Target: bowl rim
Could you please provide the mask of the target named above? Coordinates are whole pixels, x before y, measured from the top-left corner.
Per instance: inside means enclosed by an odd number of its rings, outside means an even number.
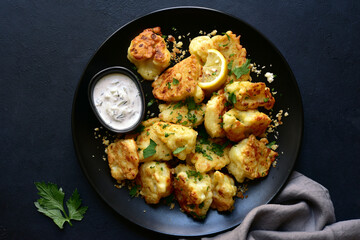
[[[145,97],[143,89],[141,84],[137,76],[129,69],[122,66],[113,66],[101,70],[92,77],[88,85],[88,99],[91,107],[95,115],[99,121],[104,127],[113,132],[118,133],[125,133],[130,132],[137,128],[144,119],[145,111]],[[103,77],[113,73],[120,73],[125,75],[129,77],[135,84],[140,93],[141,104],[141,108],[140,115],[136,123],[127,128],[121,129],[117,129],[112,127],[105,122],[102,118],[98,112],[93,100],[93,95],[94,89],[98,81],[103,78]]]

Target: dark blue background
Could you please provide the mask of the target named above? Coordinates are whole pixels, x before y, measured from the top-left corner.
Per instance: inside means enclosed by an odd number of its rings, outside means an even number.
[[[302,95],[305,119],[303,144],[295,169],[325,186],[330,192],[338,221],[360,218],[360,112],[359,108],[360,76],[359,60],[360,24],[360,1],[222,1],[75,1],[17,1],[3,0],[0,4],[0,120],[1,145],[0,154],[0,207],[0,239],[38,239],[42,238],[75,239],[83,238],[96,239],[128,239],[169,238],[140,228],[118,215],[104,203],[91,187],[81,169],[74,152],[71,131],[71,112],[74,93],[86,64],[103,41],[121,26],[131,20],[158,9],[175,6],[190,5],[214,8],[242,19],[264,34],[277,47],[287,60],[295,75]],[[56,183],[69,195],[74,189],[78,189],[85,205],[90,206],[84,219],[60,231],[48,218],[37,212],[33,203],[38,198],[34,181],[48,181]]]

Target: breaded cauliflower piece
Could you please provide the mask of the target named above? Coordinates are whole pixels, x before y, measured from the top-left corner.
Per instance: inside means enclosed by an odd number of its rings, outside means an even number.
[[[230,163],[227,167],[228,171],[234,176],[239,183],[243,182],[245,178],[253,180],[253,179],[267,176],[270,167],[272,163],[279,154],[266,147],[265,143],[256,139],[255,135],[250,135],[250,136],[231,148],[229,153]]]
[[[144,79],[149,80],[153,80],[165,69],[169,66],[171,56],[169,51],[166,46],[165,40],[161,36],[161,31],[160,27],[146,29],[132,40],[130,45],[128,49],[128,54],[127,56],[130,62],[132,62],[136,67],[138,72]]]
[[[189,47],[189,51],[191,55],[195,55],[199,59],[202,64],[203,65],[204,65],[207,59],[208,54],[208,50],[214,48],[213,45],[211,38],[207,36],[198,36],[191,40]]]
[[[168,102],[175,102],[179,101],[184,100],[189,97],[193,97],[197,94],[196,100],[199,96],[202,90],[197,88],[198,79],[202,71],[202,67],[199,62],[195,56],[191,56],[178,63],[174,66],[168,69],[163,73],[152,83],[153,91],[152,91],[155,98]]]
[[[211,38],[207,36],[200,36],[195,38],[190,42],[189,49],[190,53],[195,56],[199,59],[202,65],[204,65],[206,61],[209,49],[215,49],[219,51],[225,58],[227,62],[229,67],[233,70],[238,67],[240,67],[247,61],[246,56],[247,52],[245,48],[244,49],[240,43],[240,36],[237,36],[230,31],[228,31],[223,35],[217,35]],[[243,74],[238,80],[235,74],[234,75],[232,70],[231,73],[227,78],[227,82],[230,82],[231,80],[238,81],[245,81],[250,79],[250,70],[247,74]]]
[[[263,107],[268,110],[272,108],[275,102],[275,100],[271,93],[269,88],[263,82],[253,83],[246,81],[241,82],[235,82],[225,85],[225,95],[228,101],[232,103],[235,99],[236,103],[233,105],[239,110],[255,109],[259,107]]]
[[[265,133],[267,128],[271,122],[271,119],[264,113],[260,112],[257,110],[253,110],[241,111],[234,108],[225,113],[223,116],[223,128],[226,133],[226,137],[232,141],[237,142],[247,137],[251,134],[256,136],[260,136]]]
[[[146,162],[141,165],[139,169],[139,177],[141,184],[141,189],[140,193],[148,204],[155,204],[159,203],[160,199],[168,196],[171,194],[172,188],[171,173],[170,169],[166,163],[160,162],[150,161],[152,162]]]
[[[204,125],[206,130],[209,135],[213,138],[225,137],[225,132],[222,126],[223,121],[222,116],[224,114],[225,110],[226,97],[222,94],[216,94],[218,95],[213,95],[209,101],[207,102],[206,107],[204,121]]]
[[[212,170],[219,170],[226,166],[229,162],[230,164],[229,153],[231,146],[229,142],[226,142],[222,139],[214,140],[216,139],[198,139],[196,144],[195,153],[188,156],[188,160],[194,165],[197,171],[202,172],[208,172]]]
[[[159,108],[160,112],[159,117],[162,121],[180,124],[184,126],[193,127],[193,128],[203,123],[204,119],[205,112],[206,106],[205,104],[196,104],[191,111],[186,103],[187,102],[176,102],[174,103],[159,104]]]
[[[207,174],[198,172],[192,167],[187,165],[181,164],[174,169],[175,175],[173,184],[174,188],[175,196],[180,206],[185,212],[189,214],[193,217],[197,219],[204,219],[210,206],[212,202],[211,179]]]
[[[241,75],[238,80],[236,76],[233,72],[234,68],[241,67],[246,61],[246,56],[247,52],[245,48],[244,49],[240,43],[240,36],[237,36],[230,31],[228,31],[223,35],[217,35],[212,38],[211,39],[213,43],[214,48],[221,52],[227,61],[229,68],[231,65],[231,73],[228,77],[227,82],[234,81],[245,81],[250,79],[250,71],[246,74]]]
[[[119,182],[126,179],[131,179],[129,180],[135,179],[138,173],[139,159],[137,149],[137,145],[134,139],[124,139],[110,144],[107,148],[108,162],[111,172],[111,176]]]
[[[154,132],[157,136],[166,146],[171,152],[174,156],[181,160],[185,160],[187,155],[195,152],[196,139],[198,133],[194,130],[188,127],[176,124],[161,122],[153,124]]]
[[[219,211],[231,211],[233,210],[235,201],[234,198],[237,192],[237,188],[235,185],[234,179],[231,177],[221,172],[217,171],[216,171],[212,174],[210,174],[212,182],[212,186],[213,200],[211,206],[211,208],[217,209]]]
[[[159,122],[157,118],[149,120],[143,122],[144,127],[145,127],[144,129],[137,138],[136,141],[138,147],[139,155],[140,162],[145,162],[157,160],[162,160],[167,161],[172,159],[172,152],[166,145],[157,135],[154,129],[155,124]],[[156,144],[155,148],[156,152],[155,154],[144,159],[144,150],[149,147],[152,139]],[[145,125],[147,126],[146,128]]]

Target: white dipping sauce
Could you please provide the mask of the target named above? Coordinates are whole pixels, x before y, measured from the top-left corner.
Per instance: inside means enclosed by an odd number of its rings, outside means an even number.
[[[92,97],[98,113],[104,122],[115,130],[121,130],[126,129],[136,124],[141,116],[142,103],[141,100],[140,92],[136,84],[126,75],[119,73],[111,73],[101,78],[96,84],[94,88]]]

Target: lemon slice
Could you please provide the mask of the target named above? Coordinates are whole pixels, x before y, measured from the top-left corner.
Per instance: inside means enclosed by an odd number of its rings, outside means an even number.
[[[214,91],[218,89],[223,85],[226,80],[227,72],[227,65],[226,60],[224,57],[218,50],[214,49],[209,49],[208,54],[205,65],[203,67],[203,73],[198,84],[202,89]]]

